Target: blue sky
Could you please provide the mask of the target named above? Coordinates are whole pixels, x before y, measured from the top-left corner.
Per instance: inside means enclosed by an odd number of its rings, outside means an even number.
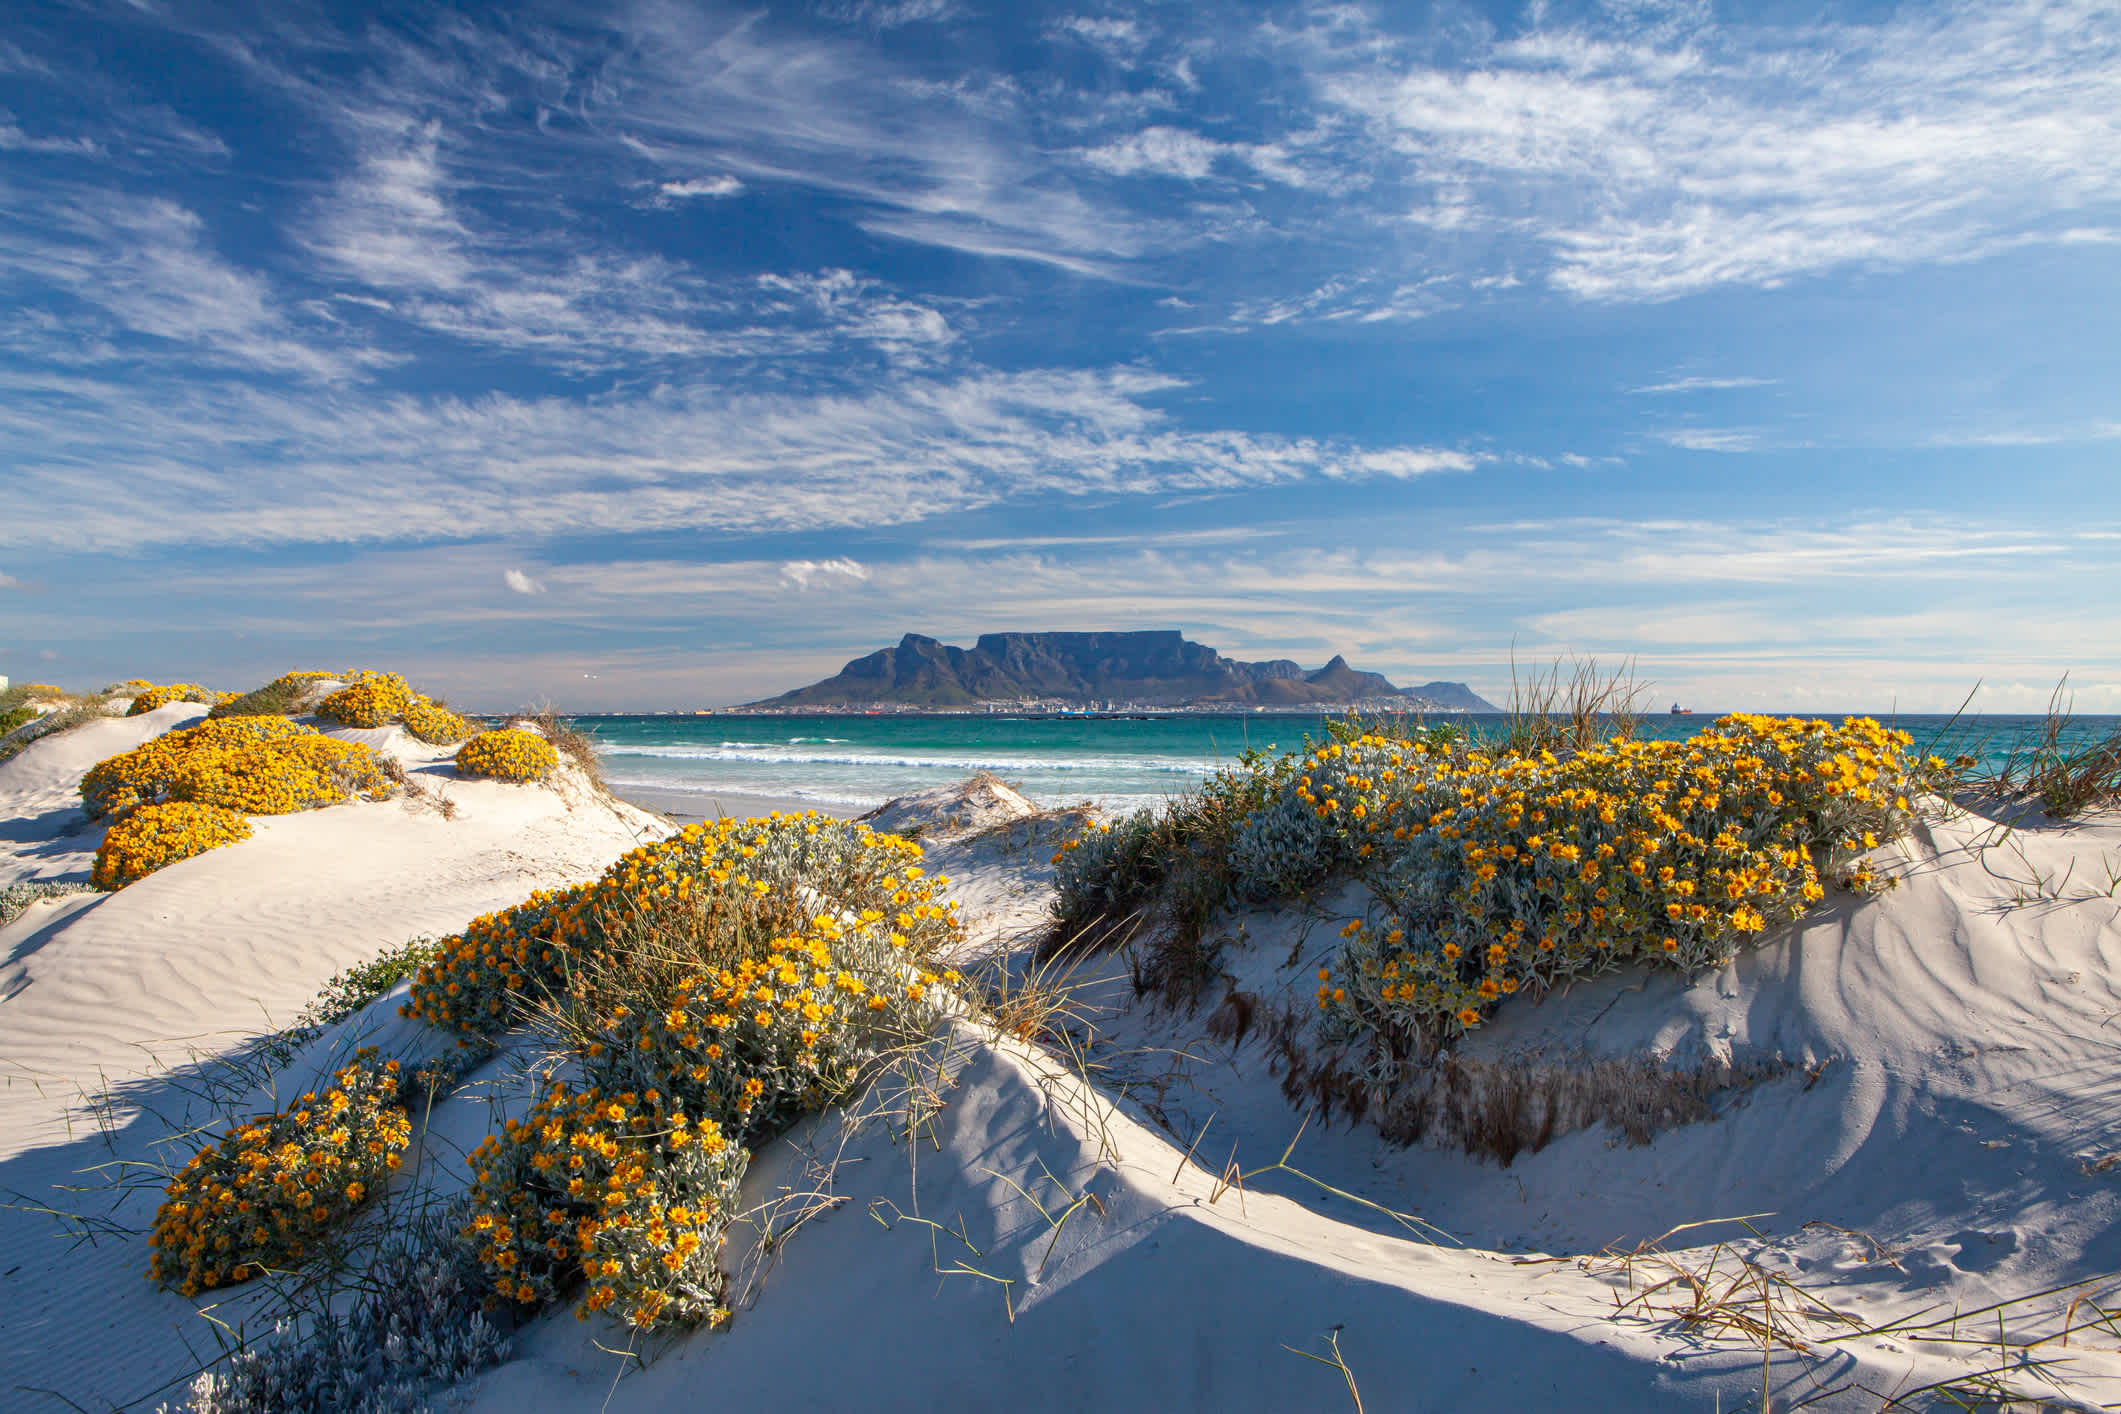
[[[87,1],[9,6],[0,50],[0,672],[84,686],[134,674],[244,688],[291,666],[393,666],[471,706],[663,707],[739,701],[812,679],[910,629],[961,642],[996,629],[1175,627],[1240,657],[1348,658],[1403,680],[1462,679],[1497,697],[1518,662],[1595,653],[1700,706],[1950,710],[1979,679],[1988,710],[2037,708],[2067,670],[2083,711],[2121,711],[2121,22],[2107,3],[1331,5],[818,0],[743,9],[687,3],[456,7]]]

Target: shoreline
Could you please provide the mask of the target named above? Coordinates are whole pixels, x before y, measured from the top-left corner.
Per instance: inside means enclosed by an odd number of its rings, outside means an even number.
[[[723,814],[745,819],[774,812],[795,813],[810,810],[838,819],[853,819],[872,810],[872,806],[814,800],[787,794],[755,794],[725,790],[701,791],[607,784],[607,789],[621,800],[653,813],[687,823],[717,818]]]

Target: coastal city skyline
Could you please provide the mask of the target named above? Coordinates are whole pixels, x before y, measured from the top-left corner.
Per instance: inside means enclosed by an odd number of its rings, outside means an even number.
[[[1663,705],[1928,711],[2038,711],[2065,672],[2078,711],[2121,712],[2121,341],[2121,23],[2108,7],[2054,0],[1996,4],[1044,5],[980,8],[950,0],[818,0],[818,4],[463,7],[27,4],[0,26],[0,376],[9,514],[0,518],[0,673],[86,688],[144,672],[246,688],[289,668],[389,664],[470,705],[677,710],[750,701],[815,680],[909,632],[965,643],[983,632],[1175,628],[1236,658],[1347,659],[1402,683],[1452,679],[1499,701],[1519,668],[1570,654],[1631,661]]]

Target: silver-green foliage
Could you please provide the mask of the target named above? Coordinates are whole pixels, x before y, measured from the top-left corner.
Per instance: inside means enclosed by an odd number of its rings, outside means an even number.
[[[0,928],[16,920],[33,902],[95,892],[87,883],[66,881],[34,881],[9,885],[0,889]]]
[[[430,1396],[506,1358],[509,1345],[482,1313],[483,1287],[468,1249],[456,1238],[461,1212],[446,1212],[411,1224],[366,1272],[362,1295],[343,1312],[322,1311],[306,1322],[280,1324],[269,1342],[231,1356],[225,1369],[198,1376],[181,1411],[162,1405],[157,1414],[426,1414]]]

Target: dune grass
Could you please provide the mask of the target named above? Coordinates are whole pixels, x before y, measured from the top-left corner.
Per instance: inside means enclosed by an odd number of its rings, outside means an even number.
[[[528,719],[554,748],[578,768],[598,791],[609,793],[602,775],[600,758],[593,737],[576,727],[572,721],[560,715],[548,704]]]
[[[1976,798],[2003,804],[2036,804],[2052,819],[2065,820],[2093,811],[2121,808],[2121,728],[2101,738],[2082,739],[2072,729],[2075,719],[2066,675],[2052,693],[2044,718],[2029,740],[2012,743],[1997,766],[1966,778],[1966,789]]]
[[[1504,723],[1481,737],[1483,749],[1500,756],[1534,756],[1543,750],[1560,754],[1581,751],[1603,742],[1633,740],[1654,684],[1637,678],[1632,659],[1613,669],[1603,669],[1596,658],[1557,660],[1544,668],[1533,668],[1521,678],[1513,651],[1510,658],[1512,684]]]

